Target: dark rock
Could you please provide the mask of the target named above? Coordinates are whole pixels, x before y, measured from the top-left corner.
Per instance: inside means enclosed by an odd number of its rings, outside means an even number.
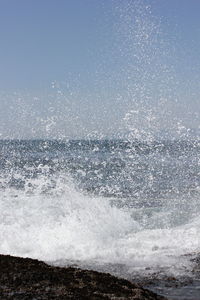
[[[119,279],[109,274],[101,273],[95,271],[85,270],[70,267],[64,268],[50,266],[40,261],[27,258],[22,258],[5,255],[0,255],[0,299],[3,300],[9,299],[18,300],[29,300],[60,299],[77,299],[84,300],[88,299],[97,300],[104,299],[121,300],[125,299],[150,300],[164,300],[165,298],[143,288],[124,279]]]

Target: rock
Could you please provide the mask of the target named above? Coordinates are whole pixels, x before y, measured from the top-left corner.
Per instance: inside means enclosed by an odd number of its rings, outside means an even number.
[[[84,300],[88,299],[97,300],[104,299],[121,300],[126,299],[149,300],[164,300],[165,298],[143,288],[124,279],[120,279],[110,275],[111,274],[100,273],[95,271],[83,270],[71,267],[65,268],[50,266],[40,261],[27,258],[22,258],[5,255],[0,255],[0,299],[3,300],[9,299],[18,300],[34,300],[69,299]]]

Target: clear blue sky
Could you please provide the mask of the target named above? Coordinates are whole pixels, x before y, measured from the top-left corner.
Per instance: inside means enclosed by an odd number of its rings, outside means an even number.
[[[155,113],[155,108],[161,98],[166,97],[165,102],[169,101],[167,105],[166,120],[171,113],[172,107],[177,100],[179,104],[174,106],[173,119],[182,119],[188,127],[197,127],[199,122],[200,70],[200,0],[152,0],[147,1],[103,0],[0,0],[0,103],[1,107],[0,118],[0,134],[4,137],[57,137],[61,131],[61,136],[76,137],[83,136],[98,131],[106,135],[122,129],[124,117],[128,111],[135,108],[134,104],[137,97],[142,97],[146,107],[146,98],[150,98],[148,108],[152,105],[155,114],[159,113],[159,108]],[[137,33],[131,20],[139,13],[135,8],[136,3],[140,2],[142,6],[140,20],[144,18],[146,27],[155,24],[150,48],[141,55],[133,44],[141,42],[141,38],[136,41],[135,37]],[[156,61],[158,71],[154,66],[150,56],[154,56],[155,49],[159,49]],[[139,60],[134,61],[134,51],[141,56]],[[136,84],[140,90],[139,96],[135,94]],[[162,86],[163,95],[155,89]],[[156,79],[152,79],[152,74],[156,74]],[[55,82],[55,89],[52,88],[52,82]],[[145,32],[149,33],[149,29],[145,27]],[[159,68],[166,68],[166,73]],[[125,9],[131,6],[131,11]],[[126,32],[131,33],[131,39]],[[149,61],[152,66],[147,67]],[[14,129],[17,123],[18,130]],[[135,65],[138,64],[139,72]],[[149,4],[151,8],[146,9]],[[139,27],[138,32],[142,34]]]

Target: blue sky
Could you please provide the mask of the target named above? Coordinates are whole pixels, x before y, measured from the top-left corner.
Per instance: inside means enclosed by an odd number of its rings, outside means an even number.
[[[200,6],[200,0],[154,0],[150,1],[104,0],[0,0],[0,37],[1,41],[0,54],[0,103],[1,107],[0,118],[0,133],[2,137],[90,137],[98,133],[103,136],[108,136],[116,132],[131,130],[134,126],[139,130],[152,130],[156,127],[162,129],[160,122],[163,117],[163,106],[159,104],[164,101],[164,108],[166,112],[164,130],[168,127],[172,119],[174,123],[180,123],[185,127],[198,127],[199,122],[200,68],[200,20],[199,16]],[[145,121],[146,126],[142,127],[144,112],[136,122],[133,114],[127,125],[125,121],[128,113],[134,110],[140,111],[148,110],[146,115],[153,114],[157,122]],[[140,23],[144,28],[135,27],[135,21],[139,16]],[[148,41],[143,41],[142,34],[151,35]],[[145,49],[142,53],[140,46]],[[136,7],[140,7],[139,12]]]

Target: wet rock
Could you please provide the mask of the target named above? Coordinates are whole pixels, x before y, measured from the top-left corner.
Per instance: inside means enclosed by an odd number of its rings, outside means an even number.
[[[200,278],[200,253],[197,253],[196,256],[194,256],[190,259],[193,263],[193,268],[192,273],[196,276],[194,277]]]
[[[149,300],[164,300],[165,298],[154,293],[128,281],[123,279],[119,279],[109,274],[88,270],[83,270],[71,267],[65,268],[50,266],[40,261],[27,258],[22,258],[5,255],[0,255],[0,299],[3,300],[9,299],[18,300],[31,300],[71,299],[84,300],[88,299],[97,300],[104,299],[121,300],[126,299]]]

